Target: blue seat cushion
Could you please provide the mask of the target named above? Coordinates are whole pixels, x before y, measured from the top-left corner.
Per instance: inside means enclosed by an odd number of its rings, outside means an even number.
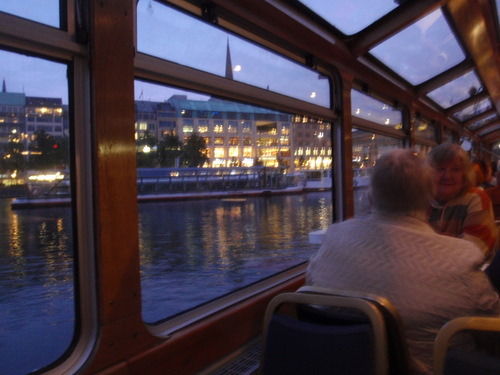
[[[275,314],[269,323],[265,347],[262,370],[262,375],[277,375],[281,374],[294,375],[312,374],[317,375],[327,374],[346,375],[351,374],[356,375],[373,374],[374,367],[373,336],[370,323],[364,323],[353,325],[341,325],[337,326],[319,325],[297,320],[280,314]]]
[[[475,352],[459,349],[450,348],[448,351],[445,362],[444,375],[496,375],[500,374],[500,358],[487,355],[480,352]]]

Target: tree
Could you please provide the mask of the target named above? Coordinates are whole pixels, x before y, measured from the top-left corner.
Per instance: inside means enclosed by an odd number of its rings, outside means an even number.
[[[7,173],[20,172],[24,170],[26,166],[26,162],[22,153],[24,151],[24,147],[23,143],[19,141],[20,140],[16,137],[9,140],[4,154],[1,160],[0,167],[3,173]]]
[[[34,134],[34,140],[30,143],[29,148],[30,154],[28,164],[31,169],[36,169],[40,170],[49,169],[62,169],[66,168],[69,162],[69,142],[67,136],[57,138],[49,134],[44,130],[37,130]]]
[[[181,157],[183,166],[192,167],[201,167],[208,160],[207,153],[207,149],[205,141],[198,133],[194,132],[191,136],[187,138],[186,144],[182,147],[182,155]]]
[[[136,158],[138,167],[155,167],[157,163],[157,156],[154,150],[157,142],[156,137],[147,130],[143,134],[136,142],[137,148]]]
[[[158,148],[158,161],[160,166],[165,167],[176,167],[176,159],[180,157],[182,152],[182,143],[179,139],[177,135],[170,132],[164,136],[163,140],[159,143]]]

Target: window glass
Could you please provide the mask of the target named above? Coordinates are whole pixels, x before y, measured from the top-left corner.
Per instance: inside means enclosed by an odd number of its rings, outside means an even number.
[[[475,122],[469,126],[467,128],[471,130],[476,130],[492,122],[497,119],[498,119],[498,114],[495,113],[483,119],[479,120]]]
[[[398,148],[402,148],[403,144],[402,140],[380,135],[365,131],[353,128],[352,136],[353,144],[352,148],[353,166],[354,207],[354,212],[355,216],[363,216],[370,212],[370,207],[368,195],[369,180],[371,175],[372,170],[378,158],[383,154],[391,150]]]
[[[289,96],[325,107],[330,108],[330,87],[329,80],[314,71],[241,38],[153,0],[140,0],[137,7],[137,42],[139,51],[148,54],[231,79]],[[176,35],[175,39],[168,36]]]
[[[428,121],[421,119],[417,119],[415,120],[414,129],[414,133],[416,138],[433,142],[436,142],[436,134],[435,127],[428,122]]]
[[[483,91],[483,87],[480,82],[475,72],[472,71],[452,81],[429,93],[428,96],[441,106],[441,107],[446,108],[450,107],[462,101],[479,92]]]
[[[298,116],[260,107],[136,80],[136,99],[142,92],[147,93],[153,107],[169,102],[177,116],[176,136],[158,134],[148,155],[153,155],[149,165],[138,168],[139,223],[143,309],[143,319],[149,323],[157,322],[198,306],[306,261],[317,248],[309,243],[308,233],[326,228],[332,220],[331,174],[326,173],[324,178],[314,179],[315,191],[293,195],[309,186],[304,171],[314,169],[321,173],[331,168],[331,154],[330,123],[304,116]],[[198,142],[199,133],[182,134],[183,109],[190,109],[194,128],[201,121],[207,121],[207,117],[197,118],[201,108],[208,114],[217,113],[217,121],[208,116],[210,122],[225,122],[229,116],[244,125],[248,132],[230,133],[227,126],[220,133],[209,127],[203,136],[213,138],[213,143]],[[294,137],[284,137],[275,130],[299,124],[310,129],[310,135],[301,141],[317,153],[298,155],[290,151],[296,147]],[[138,160],[143,160],[142,153],[138,147]],[[323,184],[324,192],[316,191]],[[147,202],[153,195],[154,203]],[[191,196],[197,200],[185,200]]]
[[[487,134],[497,130],[500,129],[500,124],[490,127],[489,128],[479,132],[479,136],[483,136]]]
[[[496,8],[497,12],[497,16],[499,24],[500,24],[500,0],[495,0]]]
[[[380,44],[369,52],[413,85],[419,84],[449,69],[464,60],[465,56],[440,9],[438,9]],[[422,56],[425,56],[425,64],[422,63]]]
[[[336,27],[345,34],[351,35],[356,33],[391,11],[398,6],[397,1],[391,0],[351,0],[347,2],[344,0],[301,0],[302,3]]]
[[[365,119],[381,125],[385,125],[400,130],[402,129],[402,115],[401,111],[394,108],[385,103],[370,97],[356,90],[351,90],[352,112],[353,116]]]
[[[457,136],[455,132],[454,131],[447,128],[445,128],[442,134],[442,143],[447,142],[453,142],[457,141]]]
[[[21,1],[15,0],[0,1],[0,11],[24,18],[41,23],[58,28],[60,27],[60,0],[23,0]]]
[[[0,208],[1,212],[0,235],[0,352],[1,372],[7,374],[24,374],[49,365],[60,357],[69,347],[75,329],[72,214],[70,206],[68,96],[67,65],[5,51],[0,51],[0,64],[4,76],[0,98]]]
[[[495,156],[498,156],[496,157],[500,158],[500,142],[497,142],[493,144],[491,149],[492,149],[493,152]]]
[[[414,147],[414,148],[421,157],[426,157],[430,151],[431,151],[433,146],[429,145],[425,145],[417,144]]]
[[[462,121],[466,121],[492,108],[492,104],[490,98],[485,99],[477,102],[460,111],[455,113],[454,115],[458,120]]]

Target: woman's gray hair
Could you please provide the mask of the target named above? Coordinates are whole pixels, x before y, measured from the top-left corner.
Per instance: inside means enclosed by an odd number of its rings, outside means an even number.
[[[438,168],[444,164],[449,162],[457,158],[461,161],[464,178],[462,192],[461,190],[460,195],[475,185],[475,176],[472,164],[467,154],[460,145],[452,143],[443,143],[433,148],[428,155],[428,160],[433,168]]]
[[[398,149],[389,152],[381,156],[377,161],[372,174],[370,184],[370,194],[373,208],[381,213],[413,215],[419,214],[427,210],[431,203],[433,196],[433,171],[427,161],[417,156],[414,150],[402,149]]]

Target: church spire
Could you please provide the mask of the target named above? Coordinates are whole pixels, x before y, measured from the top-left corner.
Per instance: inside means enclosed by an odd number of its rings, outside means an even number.
[[[7,92],[6,86],[5,75],[3,78],[2,92],[5,92],[3,93]]]
[[[230,52],[229,39],[227,39],[227,43],[226,60],[226,65],[225,78],[227,78],[233,80],[233,74],[231,58]]]

